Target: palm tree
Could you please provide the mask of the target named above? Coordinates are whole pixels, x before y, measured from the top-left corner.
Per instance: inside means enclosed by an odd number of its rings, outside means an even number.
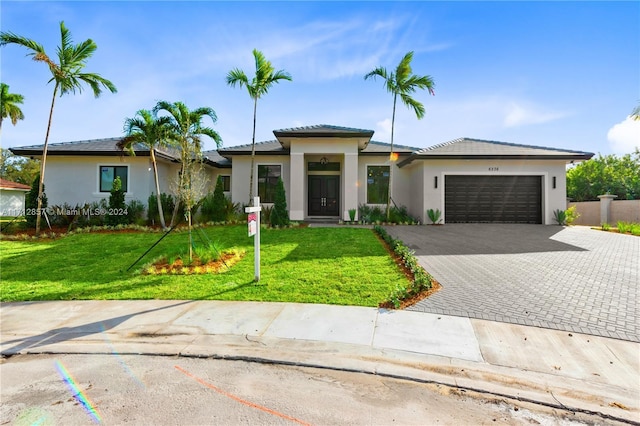
[[[427,89],[433,96],[435,83],[431,76],[419,76],[412,73],[411,63],[414,51],[410,51],[402,58],[395,71],[390,73],[383,67],[379,66],[364,76],[365,81],[366,79],[379,77],[383,79],[387,91],[393,95],[393,104],[390,151],[390,162],[396,159],[393,152],[394,132],[396,107],[397,97],[399,96],[404,104],[408,107],[413,109],[418,119],[422,119],[426,113],[423,105],[409,95],[413,93],[418,89]],[[386,214],[388,221],[390,214],[390,210],[392,179],[391,169],[389,175],[388,192]]]
[[[9,86],[4,83],[0,83],[0,133],[1,131],[2,121],[6,118],[10,118],[12,124],[15,126],[18,120],[23,120],[25,116],[18,105],[23,103],[24,99],[23,95],[17,94],[9,93]]]
[[[155,151],[159,147],[168,145],[168,137],[169,125],[171,121],[169,117],[157,117],[150,110],[140,109],[133,118],[128,118],[125,120],[124,131],[126,135],[117,145],[122,150],[127,150],[130,155],[135,155],[135,151],[134,146],[137,144],[145,146],[149,149],[153,170],[155,182],[157,198],[157,205],[162,228],[166,230],[166,226],[162,207]]]
[[[88,59],[93,55],[98,46],[90,38],[81,43],[74,45],[69,31],[61,20],[60,24],[61,43],[57,50],[58,62],[57,64],[45,51],[42,45],[30,39],[15,34],[11,32],[0,32],[0,46],[15,44],[25,47],[29,52],[26,56],[31,56],[33,60],[44,63],[49,67],[52,77],[48,82],[54,82],[54,88],[43,150],[41,164],[37,211],[42,209],[42,196],[49,136],[56,95],[60,92],[60,97],[68,93],[83,92],[83,83],[88,84],[96,98],[102,93],[102,87],[114,93],[118,92],[113,83],[97,74],[82,72]],[[38,213],[36,223],[36,235],[39,235],[41,215]]]
[[[217,120],[216,112],[211,108],[201,107],[192,111],[182,102],[171,103],[161,100],[154,108],[153,112],[157,114],[160,110],[168,113],[168,136],[180,150],[181,160],[181,171],[179,176],[178,189],[179,200],[176,204],[170,226],[174,227],[179,207],[179,202],[183,202],[186,208],[189,231],[189,256],[192,260],[191,221],[191,210],[197,201],[197,188],[195,188],[195,181],[200,178],[198,170],[194,170],[194,166],[201,163],[202,158],[201,143],[201,136],[206,135],[214,140],[219,149],[222,144],[222,140],[218,133],[211,128],[203,126],[202,121],[204,117],[209,117],[214,124]]]
[[[253,205],[253,198],[254,194],[253,189],[255,154],[255,144],[257,101],[261,96],[267,94],[272,85],[282,80],[292,81],[291,75],[283,70],[275,71],[270,61],[268,61],[260,51],[254,48],[253,53],[255,61],[255,75],[250,83],[246,74],[238,68],[232,69],[227,75],[226,80],[227,84],[234,88],[237,85],[241,87],[245,86],[251,98],[254,102],[253,121],[252,147],[251,154],[250,189],[250,204]]]

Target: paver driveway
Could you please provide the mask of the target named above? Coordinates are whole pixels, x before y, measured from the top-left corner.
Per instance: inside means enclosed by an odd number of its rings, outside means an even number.
[[[386,227],[387,231],[413,249],[422,266],[442,284],[442,290],[411,307],[411,310],[483,319],[576,332],[640,342],[640,316],[637,310],[640,282],[640,237],[603,232],[585,227],[567,227],[536,225],[498,224],[448,224],[443,226],[398,226]]]

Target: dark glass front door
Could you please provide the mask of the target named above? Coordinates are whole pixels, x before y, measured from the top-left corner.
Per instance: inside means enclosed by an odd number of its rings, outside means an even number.
[[[308,178],[308,212],[309,216],[339,216],[339,185],[340,177],[332,175],[310,175]]]

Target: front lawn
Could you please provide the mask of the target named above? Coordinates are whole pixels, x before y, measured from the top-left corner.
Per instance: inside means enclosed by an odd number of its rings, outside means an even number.
[[[261,281],[254,284],[253,239],[248,237],[246,226],[204,227],[207,237],[224,248],[238,248],[246,251],[244,258],[224,273],[197,275],[143,275],[139,273],[143,265],[163,255],[172,256],[186,252],[188,235],[184,232],[170,234],[128,273],[127,268],[162,235],[155,233],[132,233],[122,232],[110,234],[95,233],[77,234],[49,241],[0,241],[0,261],[1,301],[104,299],[163,299],[272,301],[374,306],[387,299],[397,285],[407,285],[407,280],[371,229],[337,228],[262,229]]]

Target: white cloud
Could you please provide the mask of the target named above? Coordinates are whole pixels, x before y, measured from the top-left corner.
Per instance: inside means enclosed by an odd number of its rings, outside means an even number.
[[[388,141],[390,140],[392,121],[389,117],[383,120],[376,123],[376,139],[382,141]]]
[[[633,152],[635,148],[640,148],[640,120],[634,120],[629,116],[623,121],[610,128],[607,134],[607,138],[612,149],[615,153],[624,154]]]
[[[511,102],[506,108],[506,114],[504,118],[504,127],[515,127],[532,124],[539,124],[557,120],[566,117],[569,113],[558,111],[548,111],[534,105]]]

